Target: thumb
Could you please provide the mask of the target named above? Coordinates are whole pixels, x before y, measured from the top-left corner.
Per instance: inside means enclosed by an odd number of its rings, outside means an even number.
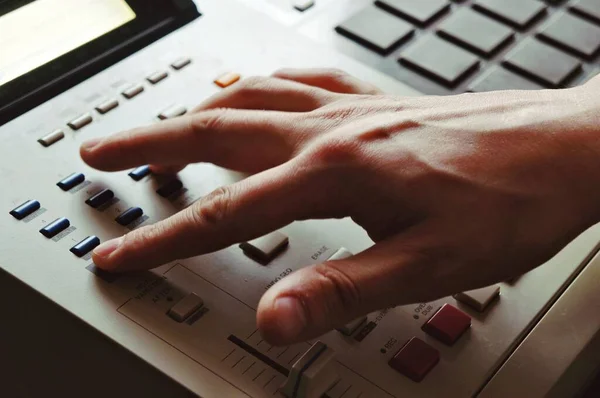
[[[275,345],[285,345],[313,338],[375,310],[397,305],[431,299],[439,293],[430,279],[425,277],[430,273],[429,262],[423,254],[420,236],[397,236],[381,242],[359,254],[345,259],[325,262],[298,270],[280,281],[266,292],[259,303],[257,321],[264,339]]]

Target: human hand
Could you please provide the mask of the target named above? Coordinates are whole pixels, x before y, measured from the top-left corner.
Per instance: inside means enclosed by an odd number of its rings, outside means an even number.
[[[367,231],[376,245],[352,257],[299,269],[273,286],[261,299],[256,320],[265,339],[275,345],[310,339],[371,311],[392,306],[425,301],[498,282],[523,273],[545,262],[586,228],[599,221],[599,191],[596,174],[600,168],[598,141],[600,109],[590,85],[568,90],[528,92],[515,91],[442,97],[407,98],[383,95],[374,88],[336,71],[286,70],[270,78],[248,78],[219,93],[185,116],[83,144],[80,154],[88,164],[102,170],[120,170],[149,163],[159,168],[171,168],[194,162],[207,162],[254,175],[232,185],[222,187],[171,218],[139,229],[95,249],[94,261],[99,267],[116,272],[158,266],[171,260],[207,253],[266,234],[296,220],[350,217]]]

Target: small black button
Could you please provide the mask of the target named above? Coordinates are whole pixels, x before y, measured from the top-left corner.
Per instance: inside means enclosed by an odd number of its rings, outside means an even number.
[[[167,198],[174,194],[176,192],[183,188],[183,184],[180,180],[176,179],[172,180],[157,190],[155,191],[161,196]]]
[[[85,203],[90,206],[94,208],[98,208],[108,202],[112,199],[114,198],[114,194],[112,190],[108,189],[105,189],[89,198]]]
[[[125,211],[116,218],[115,221],[121,225],[125,226],[128,225],[143,215],[143,211],[141,208],[137,207],[132,207]]]

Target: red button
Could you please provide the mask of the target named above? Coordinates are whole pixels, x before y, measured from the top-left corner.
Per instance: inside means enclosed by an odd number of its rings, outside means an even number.
[[[458,339],[471,325],[471,319],[468,315],[449,304],[445,304],[423,325],[422,329],[427,333],[448,345],[453,345]]]
[[[401,348],[389,362],[389,366],[416,382],[420,382],[435,366],[439,362],[440,356],[438,351],[420,339],[414,337]]]

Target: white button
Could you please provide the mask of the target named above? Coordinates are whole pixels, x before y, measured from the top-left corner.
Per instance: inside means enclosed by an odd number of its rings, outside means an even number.
[[[239,245],[246,255],[264,264],[268,263],[272,260],[289,245],[289,240],[287,236],[280,232],[277,231],[256,239],[249,242],[245,242]]]
[[[125,98],[130,99],[138,95],[144,91],[144,87],[142,85],[138,84],[136,85],[132,85],[127,88],[123,90],[122,94]]]
[[[168,315],[173,319],[178,322],[182,322],[186,320],[192,314],[203,306],[203,301],[200,297],[193,293],[190,293],[189,295],[182,299],[176,304],[168,311]]]
[[[65,135],[63,131],[58,129],[56,130],[55,130],[49,134],[39,139],[38,140],[39,143],[45,147],[47,147],[59,141],[65,137]]]
[[[366,322],[367,318],[366,316],[359,318],[347,324],[342,327],[337,329],[338,331],[344,335],[349,336],[353,334],[362,324]]]
[[[315,2],[314,0],[293,0],[293,5],[295,9],[302,12],[314,6]]]
[[[147,79],[150,83],[155,84],[156,84],[161,81],[168,77],[168,72],[164,71],[158,71],[160,72],[156,72],[147,77]]]
[[[158,118],[162,120],[170,119],[176,117],[183,115],[188,112],[187,111],[186,107],[179,105],[175,105],[166,109],[159,113]]]
[[[335,352],[322,342],[318,341],[297,361],[294,364],[285,383],[281,388],[281,392],[288,398],[321,398],[339,379],[335,363]]]
[[[105,114],[115,108],[118,107],[119,103],[117,99],[111,99],[104,102],[103,102],[95,107],[96,111],[97,111],[102,114]]]
[[[176,70],[179,70],[183,68],[191,63],[191,59],[186,57],[185,57],[178,59],[171,64],[171,67]]]
[[[328,261],[345,259],[346,258],[350,257],[354,254],[344,248],[343,247],[338,250],[330,257],[329,256]]]
[[[472,307],[481,312],[500,294],[500,286],[496,285],[486,287],[461,293],[454,295],[454,298],[459,301]]]
[[[74,119],[68,123],[68,126],[74,130],[78,130],[92,122],[92,116],[88,113],[86,113]]]

